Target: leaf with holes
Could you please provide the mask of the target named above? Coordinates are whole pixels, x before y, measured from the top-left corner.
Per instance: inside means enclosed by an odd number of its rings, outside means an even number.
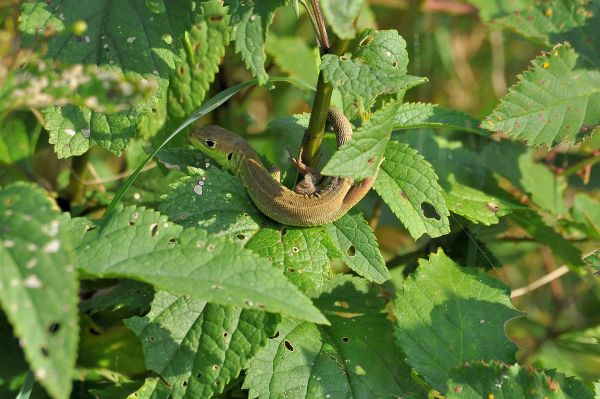
[[[365,29],[357,39],[359,44],[354,53],[354,59],[349,59],[330,54],[322,56],[321,69],[325,82],[329,83],[343,94],[355,97],[362,98],[367,105],[380,95],[399,92],[421,84],[428,80],[424,78],[406,75],[408,60],[405,41],[395,30],[377,31],[370,29]]]
[[[172,399],[185,398],[207,398],[222,392],[229,383],[238,376],[246,362],[265,344],[267,338],[275,333],[278,317],[263,312],[246,310],[236,307],[219,306],[186,296],[176,296],[163,291],[156,294],[150,313],[142,317],[134,317],[126,320],[127,326],[132,329],[142,342],[147,368],[157,373],[172,387],[171,393]]]
[[[361,0],[322,0],[321,5],[322,11],[327,21],[336,35],[342,39],[351,39],[355,37],[356,33],[355,23],[358,17],[364,2]]]
[[[442,190],[437,181],[438,179],[430,164],[420,155],[405,144],[394,142],[389,142],[386,149],[384,161],[381,166],[374,188],[408,230],[415,240],[425,233],[432,237],[438,237],[450,232],[448,217],[449,213],[442,195]]]
[[[201,12],[196,18],[196,23],[185,33],[183,42],[184,46],[179,52],[179,57],[181,61],[178,65],[175,73],[171,76],[167,93],[167,118],[165,128],[166,133],[172,131],[202,104],[209,86],[218,70],[220,62],[225,53],[225,49],[229,42],[229,18],[226,7],[218,0],[211,0],[200,3]],[[182,140],[185,135],[181,135]]]
[[[600,42],[600,33],[597,28],[600,18],[600,3],[592,0],[583,0],[575,2],[566,0],[539,1],[537,0],[518,13],[514,13],[491,21],[492,24],[515,32],[536,43],[549,47],[566,41],[570,43],[580,55],[585,57],[596,66],[600,66],[600,50],[594,44]]]
[[[333,176],[352,177],[356,179],[360,179],[373,176],[377,170],[380,164],[392,131],[394,120],[394,116],[398,110],[399,104],[395,103],[390,103],[375,113],[364,126],[356,130],[351,140],[342,145],[334,154],[324,167],[321,173],[324,175]]]
[[[186,0],[173,5],[168,12],[156,14],[149,10],[144,0],[133,0],[126,2],[65,0],[49,2],[39,0],[23,4],[19,29],[23,32],[25,44],[35,45],[35,36],[46,29],[53,29],[58,33],[48,43],[46,58],[59,61],[65,64],[84,64],[101,65],[111,70],[124,73],[127,77],[158,82],[158,96],[163,95],[170,75],[178,61],[176,47],[186,25],[185,15],[191,15],[192,0]],[[90,146],[99,145],[118,155],[125,149],[128,139],[134,135],[139,112],[147,112],[152,99],[145,104],[140,104],[137,109],[117,114],[101,114],[82,107],[69,106],[62,110],[54,106],[45,112],[46,125],[50,125],[51,140],[60,158],[83,154]],[[88,28],[78,37],[70,27],[78,20],[85,20]],[[178,23],[171,24],[174,19]]]
[[[509,366],[498,362],[477,362],[468,363],[451,371],[447,385],[446,398],[451,399],[507,398],[516,399],[524,399],[533,397],[563,399],[594,399],[594,394],[581,382],[573,378],[567,378],[563,374],[552,371],[537,370],[530,367],[524,368],[518,365]]]
[[[268,80],[268,76],[265,70],[264,65],[266,60],[265,49],[265,44],[268,28],[272,21],[275,11],[280,7],[287,4],[288,0],[252,1],[224,0],[225,5],[229,7],[229,12],[231,16],[231,23],[233,26],[232,36],[235,41],[235,48],[237,53],[239,53],[253,76],[257,78],[260,84],[265,84]]]
[[[339,250],[342,260],[355,272],[369,281],[381,284],[391,278],[390,274],[385,265],[385,262],[379,250],[377,241],[372,229],[362,215],[358,212],[352,212],[343,216],[336,221],[325,226],[325,228],[336,246]]]
[[[186,295],[222,305],[232,305],[286,314],[301,319],[321,323],[328,323],[324,317],[298,289],[287,281],[284,276],[265,260],[225,239],[210,235],[204,230],[193,228],[184,229],[167,221],[166,217],[157,212],[140,208],[129,207],[117,211],[107,220],[102,221],[97,228],[87,232],[78,250],[81,268],[86,272],[104,278],[118,277],[139,280],[176,294]]]
[[[581,57],[567,44],[556,46],[552,51],[533,60],[531,69],[519,76],[519,82],[511,88],[500,104],[481,126],[494,132],[500,132],[513,139],[524,140],[529,145],[546,145],[553,146],[565,141],[573,144],[592,134],[600,125],[600,71],[581,67]]]
[[[135,392],[127,396],[127,399],[161,399],[168,398],[170,390],[168,386],[162,381],[158,378],[147,378],[142,386]]]
[[[75,271],[76,259],[65,232],[65,225],[59,220],[60,214],[56,205],[39,187],[26,183],[16,183],[0,189],[0,303],[24,349],[25,355],[37,380],[54,398],[69,398],[77,351],[78,331],[77,306],[78,284]]]
[[[376,287],[359,278],[338,275],[328,285],[316,302],[320,308],[330,319],[332,327],[322,328],[313,324],[284,319],[275,335],[255,356],[248,366],[243,388],[249,389],[249,398],[265,397],[342,398],[401,397],[411,392],[423,393],[422,388],[410,378],[410,369],[402,360],[404,356],[394,343],[391,322],[384,311],[386,303]]]
[[[486,136],[490,134],[479,127],[480,121],[472,116],[457,110],[443,108],[435,104],[413,103],[403,103],[396,112],[393,130],[406,129],[433,128],[440,128],[466,131]]]
[[[189,176],[182,178],[172,186],[173,190],[167,194],[160,208],[172,220],[185,226],[197,226],[207,229],[210,233],[227,237],[237,244],[246,246],[282,270],[285,276],[305,293],[311,295],[320,290],[324,282],[331,277],[328,254],[331,250],[328,237],[322,228],[301,229],[281,225],[266,218],[252,203],[245,190],[232,175],[212,166],[205,170],[189,168]]]
[[[394,313],[396,317],[396,337],[402,349],[406,352],[408,364],[415,368],[433,388],[444,391],[450,369],[469,361],[478,360],[496,360],[513,363],[517,348],[507,337],[504,330],[505,322],[521,314],[511,304],[507,287],[502,283],[475,269],[462,268],[451,260],[441,250],[436,254],[431,255],[429,261],[422,261],[415,275],[405,281],[401,289],[397,291],[394,306]]]

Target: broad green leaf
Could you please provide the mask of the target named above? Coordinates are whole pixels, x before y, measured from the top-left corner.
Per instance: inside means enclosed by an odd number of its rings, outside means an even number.
[[[321,8],[324,15],[335,34],[341,39],[351,39],[355,37],[356,33],[356,29],[354,25],[357,20],[363,4],[363,0],[323,0],[321,3]]]
[[[526,8],[531,2],[531,0],[510,0],[506,1],[490,0],[467,0],[467,2],[476,6],[479,10],[482,19],[486,20],[522,10]]]
[[[403,103],[398,110],[395,117],[394,130],[402,129],[433,128],[441,128],[457,130],[462,130],[487,136],[489,133],[479,127],[480,121],[472,116],[457,110],[443,108],[435,104],[413,103]]]
[[[328,323],[314,306],[267,261],[225,239],[210,235],[204,230],[193,228],[184,229],[167,221],[166,217],[157,212],[140,208],[129,207],[125,209],[115,210],[109,219],[104,221],[95,229],[89,231],[78,249],[82,269],[88,273],[107,278],[116,277],[139,280],[176,294],[187,295],[214,303],[287,314],[300,319],[323,323]]]
[[[355,272],[369,281],[381,284],[391,278],[390,273],[386,267],[385,262],[379,250],[377,241],[372,229],[362,215],[358,212],[354,212],[345,215],[336,221],[325,226],[326,230],[341,254],[342,260]]]
[[[565,141],[573,144],[590,135],[600,124],[600,71],[581,67],[581,58],[568,44],[556,46],[553,50],[534,59],[532,63],[532,68],[519,76],[519,82],[511,88],[500,104],[481,126],[491,131],[500,132],[513,139],[524,140],[530,146],[545,145],[553,146]]]
[[[359,278],[338,275],[316,301],[332,323],[331,327],[322,328],[313,324],[284,319],[274,337],[260,350],[249,364],[243,388],[249,389],[249,398],[295,397],[300,398],[362,398],[401,397],[411,392],[421,392],[420,387],[410,378],[410,370],[403,361],[404,356],[394,343],[391,322],[384,311],[385,301],[379,294],[376,287]]]
[[[319,291],[325,281],[331,277],[328,253],[328,237],[321,227],[305,229],[283,226],[267,218],[253,205],[244,188],[232,175],[211,165],[207,170],[190,168],[188,176],[181,179],[172,186],[173,190],[167,194],[160,208],[171,220],[184,226],[198,226],[214,234],[226,237],[238,244],[252,250],[268,260],[281,270],[288,279],[309,295]]]
[[[127,2],[63,0],[49,2],[39,0],[23,4],[20,20],[20,29],[24,35],[24,42],[33,45],[35,35],[46,29],[54,29],[58,34],[49,42],[46,57],[67,64],[86,64],[99,65],[142,81],[157,81],[159,96],[163,95],[169,76],[174,70],[178,59],[176,49],[181,32],[173,30],[172,26],[185,28],[185,20],[179,19],[177,24],[171,24],[168,13],[153,14],[147,7],[144,0],[132,0]],[[138,111],[147,110],[149,104],[140,104],[137,110],[114,115],[97,113],[85,107],[63,110],[54,107],[47,111],[46,118],[51,134],[51,143],[55,144],[59,158],[82,154],[91,145],[100,145],[118,155],[122,152],[128,140],[135,132],[135,125],[138,119]],[[85,20],[88,28],[79,36],[70,28],[75,22]],[[186,0],[170,8],[175,9],[188,8],[188,16],[192,12],[191,1]]]
[[[329,83],[335,88],[339,89],[342,94],[364,99],[367,105],[379,95],[399,92],[423,83],[428,79],[406,75],[408,60],[405,40],[394,30],[378,31],[367,29],[357,38],[358,46],[354,53],[354,59],[329,54],[322,57],[321,69],[325,82]]]
[[[275,11],[280,7],[287,4],[288,0],[251,1],[225,0],[224,4],[229,7],[229,12],[231,16],[231,23],[233,27],[232,37],[235,42],[235,49],[241,56],[253,76],[257,78],[260,84],[265,84],[269,78],[265,70],[264,65],[266,60],[265,49],[265,43],[267,36],[268,27],[272,21]]]
[[[140,313],[144,310],[148,309],[148,305],[152,300],[154,290],[152,286],[139,282],[131,280],[123,280],[110,287],[104,288],[101,292],[86,300],[82,300],[79,306],[80,312],[92,315],[99,312],[107,310],[116,311],[116,310],[125,309],[130,312],[136,312]]]
[[[316,85],[319,70],[317,64],[319,57],[318,50],[307,45],[306,41],[299,37],[280,37],[270,33],[266,49],[267,53],[272,57],[275,64],[283,71],[290,76],[297,78],[312,86]]]
[[[581,382],[572,378],[567,378],[560,373],[539,371],[529,367],[525,368],[518,365],[508,366],[499,362],[488,363],[477,361],[452,370],[447,385],[446,398],[451,399],[509,398],[514,399],[545,398],[554,399],[593,399],[593,393]]]
[[[588,264],[593,268],[595,269],[597,273],[600,272],[600,250],[596,250],[591,254],[587,256],[583,259],[584,262]]]
[[[172,387],[171,394],[172,398],[207,398],[222,392],[229,383],[238,376],[245,364],[265,343],[268,337],[275,333],[277,317],[263,312],[244,310],[237,307],[228,307],[216,305],[185,296],[176,296],[163,291],[156,294],[150,313],[142,317],[136,317],[126,320],[127,326],[132,329],[142,342],[147,368],[158,374]]]
[[[569,42],[577,52],[585,57],[595,65],[600,67],[600,51],[594,44],[600,40],[600,34],[597,28],[600,17],[600,4],[593,0],[583,0],[579,1],[563,0],[539,1],[539,0],[518,12],[496,19],[491,23],[513,31],[534,42],[550,47],[565,41]]]
[[[438,237],[450,232],[448,216],[449,212],[445,204],[442,194],[442,190],[437,181],[438,179],[430,164],[420,155],[405,144],[394,142],[389,142],[386,149],[384,161],[381,166],[374,188],[408,230],[413,238],[417,239],[424,234],[434,237]]]
[[[147,378],[144,382],[143,386],[138,390],[127,397],[127,399],[161,399],[168,398],[170,390],[168,386],[162,381],[158,378]]]
[[[511,305],[508,289],[504,284],[475,269],[462,268],[440,251],[436,254],[431,254],[429,261],[421,261],[416,273],[412,278],[405,280],[402,288],[397,291],[394,306],[394,313],[396,317],[396,337],[401,347],[407,355],[407,361],[433,388],[443,391],[450,371],[453,367],[475,360],[497,360],[513,363],[517,348],[507,337],[504,330],[505,322],[521,314]]]
[[[95,112],[87,108],[67,105],[63,107],[49,107],[44,109],[43,113],[46,123],[45,127],[49,132],[49,142],[53,145],[58,158],[65,158],[83,154],[92,146],[99,145],[119,156],[126,149],[129,139],[135,136],[138,117],[134,112],[124,111],[114,114],[107,114]]]
[[[75,271],[76,259],[65,233],[65,226],[59,219],[58,207],[43,191],[36,186],[25,183],[15,183],[0,190],[0,269],[0,303],[14,329],[15,335],[19,338],[28,361],[37,381],[55,398],[69,398],[77,351],[78,329],[77,313],[78,283]]]
[[[37,138],[33,134],[30,136],[25,123],[22,119],[15,117],[10,117],[0,121],[0,163],[12,164],[26,159],[33,155]]]
[[[229,42],[229,18],[226,7],[219,0],[210,0],[199,4],[201,11],[196,19],[196,23],[184,34],[183,47],[179,52],[179,57],[181,61],[178,65],[175,73],[170,77],[167,95],[167,115],[166,130],[170,130],[178,125],[198,107],[202,104],[209,86],[218,70],[220,62],[225,53],[225,49]]]
[[[571,266],[581,266],[581,250],[564,238],[551,227],[547,225],[542,217],[534,211],[525,209],[513,212],[509,217],[512,221],[520,226],[535,240],[546,245],[567,264]]]
[[[344,144],[332,157],[324,167],[321,173],[325,175],[334,176],[352,177],[356,179],[360,179],[373,176],[379,167],[392,131],[394,120],[394,116],[400,106],[396,103],[390,103],[375,113],[366,124],[362,126],[353,134],[352,139]]]
[[[598,200],[585,193],[577,193],[575,196],[571,213],[574,220],[582,224],[586,229],[588,234],[592,237],[600,238],[600,204]]]

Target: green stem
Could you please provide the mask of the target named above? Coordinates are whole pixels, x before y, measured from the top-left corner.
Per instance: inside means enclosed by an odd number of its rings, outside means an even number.
[[[72,203],[82,204],[85,188],[82,177],[85,171],[89,157],[89,150],[87,152],[79,156],[72,157],[71,170],[68,186],[65,191],[66,198]]]

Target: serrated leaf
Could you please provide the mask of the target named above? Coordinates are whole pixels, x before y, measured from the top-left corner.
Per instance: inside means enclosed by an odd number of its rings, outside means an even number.
[[[282,70],[290,76],[295,77],[303,81],[312,86],[316,86],[319,69],[317,65],[317,61],[319,57],[317,50],[308,46],[305,40],[299,37],[280,37],[270,33],[266,49],[267,53],[273,57],[273,61]]]
[[[147,378],[142,386],[135,392],[126,397],[129,399],[161,399],[168,398],[170,390],[168,386],[162,381],[158,378]]]
[[[54,29],[59,34],[49,41],[46,57],[67,64],[95,64],[136,78],[157,81],[159,96],[163,95],[169,76],[174,69],[177,61],[176,45],[182,32],[174,30],[171,26],[186,27],[182,20],[172,25],[169,20],[169,13],[154,14],[147,8],[144,0],[132,0],[127,2],[64,0],[54,1],[50,3],[40,0],[23,4],[20,20],[20,30],[24,33],[24,43],[33,44],[35,36],[46,29]],[[49,111],[54,129],[52,143],[59,145],[56,149],[59,157],[78,155],[86,151],[90,145],[100,145],[118,155],[134,132],[138,116],[135,110],[120,116],[97,114],[86,108],[78,108],[65,114],[54,108]],[[86,21],[88,29],[78,37],[70,27],[78,20]],[[175,9],[187,7],[191,13],[191,3],[186,1],[177,6],[169,7]],[[139,110],[146,110],[148,104],[139,105]],[[87,132],[80,137],[73,138],[82,131]],[[87,140],[86,135],[91,137],[93,141]]]
[[[169,85],[167,95],[167,114],[166,131],[172,130],[177,126],[197,108],[202,104],[209,86],[218,70],[220,62],[225,53],[225,49],[229,42],[229,22],[230,18],[227,14],[227,9],[219,0],[211,0],[200,3],[201,12],[196,18],[196,22],[184,36],[183,47],[179,52],[179,57],[181,61],[178,65],[176,71],[169,80]]]
[[[237,377],[246,363],[276,330],[277,317],[263,312],[245,310],[235,307],[227,307],[211,304],[194,298],[176,296],[163,291],[156,294],[150,313],[143,317],[136,317],[126,320],[126,325],[133,330],[142,342],[147,368],[157,373],[173,388],[170,393],[173,398],[207,398],[222,392],[230,381]]]
[[[408,357],[407,361],[433,388],[443,391],[451,368],[472,360],[497,360],[513,363],[517,348],[507,337],[504,330],[505,322],[521,314],[511,304],[507,287],[502,283],[475,269],[462,268],[451,260],[441,250],[436,254],[431,255],[429,261],[421,261],[415,276],[405,281],[394,302],[394,313],[396,317],[396,338]]]
[[[430,164],[420,155],[406,144],[394,142],[388,142],[385,154],[385,159],[380,168],[374,188],[408,230],[413,238],[417,239],[424,234],[434,237],[438,237],[450,232],[448,216],[449,212],[445,204],[442,194],[442,190],[437,181],[438,179]]]
[[[567,41],[575,48],[578,53],[584,56],[596,66],[600,66],[600,51],[594,44],[600,40],[600,34],[597,28],[599,20],[600,5],[597,1],[585,0],[578,1],[564,0],[554,0],[550,1],[537,1],[517,13],[510,14],[492,21],[492,24],[511,30],[534,42],[549,47]]]
[[[330,328],[322,328],[309,323],[301,323],[285,318],[278,328],[278,332],[254,358],[249,364],[243,388],[249,389],[249,398],[295,397],[304,398],[368,398],[398,396],[411,392],[421,392],[420,387],[410,379],[410,370],[402,360],[404,356],[394,344],[391,324],[383,311],[385,302],[376,288],[362,279],[345,276],[336,276],[316,302],[324,312],[328,314],[332,324]]]
[[[336,221],[325,226],[326,230],[336,246],[339,250],[342,260],[355,272],[369,281],[381,284],[391,278],[389,271],[386,267],[385,262],[379,250],[377,241],[372,229],[362,215],[357,212],[344,215]]]
[[[173,190],[167,194],[160,208],[174,221],[185,226],[197,226],[207,229],[210,233],[226,237],[239,245],[243,245],[267,259],[283,271],[284,275],[304,292],[310,295],[319,290],[323,284],[331,275],[328,254],[327,236],[322,228],[303,229],[280,225],[268,219],[253,205],[244,188],[232,175],[211,165],[207,170],[190,168],[188,176],[181,179],[172,186]]]
[[[354,53],[354,59],[349,59],[330,54],[323,56],[320,68],[323,74],[324,80],[345,95],[361,98],[368,104],[379,95],[402,91],[426,82],[426,78],[405,75],[408,62],[408,56],[406,50],[406,42],[395,30],[377,31],[370,29],[365,29],[357,39],[359,44]]]
[[[546,145],[553,146],[565,141],[573,144],[588,136],[600,125],[600,71],[582,68],[580,56],[567,44],[557,46],[550,52],[533,60],[531,69],[519,76],[519,82],[511,88],[500,104],[481,126],[492,131],[500,132],[511,138],[526,141],[528,145]]]
[[[265,43],[267,36],[268,27],[272,21],[275,11],[280,7],[287,4],[288,0],[250,1],[224,0],[225,5],[229,7],[229,11],[231,15],[231,23],[233,26],[232,37],[235,42],[236,53],[240,53],[243,60],[253,76],[257,78],[260,84],[265,84],[268,80],[268,76],[264,68],[266,59],[265,50]]]
[[[0,303],[14,329],[15,335],[19,338],[29,364],[40,384],[55,398],[69,398],[77,351],[78,332],[77,305],[78,283],[75,272],[76,259],[65,233],[65,225],[59,221],[58,207],[40,188],[27,183],[16,183],[0,189]]]
[[[449,399],[509,398],[514,399],[539,398],[566,399],[593,399],[593,393],[580,382],[572,378],[567,378],[563,375],[558,373],[539,371],[530,367],[524,368],[518,365],[508,366],[498,362],[487,363],[483,362],[472,362],[451,371],[446,396]]]
[[[115,210],[109,219],[104,221],[95,229],[89,231],[78,249],[82,270],[100,277],[119,277],[140,280],[175,294],[187,295],[218,304],[238,306],[286,314],[300,319],[328,323],[310,301],[265,260],[225,239],[210,235],[204,230],[192,228],[184,229],[180,226],[167,222],[167,218],[157,212],[140,208],[129,207],[125,209]],[[123,244],[136,242],[134,246]]]
[[[334,153],[321,172],[323,175],[349,177],[360,179],[373,176],[380,164],[392,131],[394,120],[394,116],[398,110],[399,104],[395,103],[390,103],[379,110],[372,116],[366,124],[362,126],[354,132],[351,140],[342,145],[340,149]]]
[[[119,156],[126,149],[129,139],[135,135],[138,117],[134,111],[123,111],[116,114],[107,114],[95,112],[89,109],[68,105],[63,107],[53,107],[45,108],[43,113],[46,123],[45,127],[49,132],[49,142],[53,145],[58,158],[65,158],[83,154],[92,146],[99,145]]]
[[[479,128],[480,120],[460,111],[452,109],[446,109],[435,104],[415,103],[403,103],[398,110],[395,117],[394,130],[405,129],[432,128],[441,128],[466,131],[486,136],[490,134],[483,129]]]
[[[356,31],[354,24],[357,19],[363,4],[363,0],[344,0],[340,1],[332,0],[323,0],[321,3],[321,8],[324,15],[335,34],[341,39],[351,39],[355,37]]]

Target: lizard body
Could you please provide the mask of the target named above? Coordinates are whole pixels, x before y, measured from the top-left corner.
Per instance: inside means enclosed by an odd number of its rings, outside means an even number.
[[[254,149],[240,136],[219,126],[209,126],[196,129],[190,133],[189,138],[193,145],[212,158],[221,166],[233,173],[246,189],[250,197],[259,210],[270,218],[283,224],[298,226],[314,226],[326,224],[338,219],[363,198],[372,186],[376,178],[376,174],[355,184],[351,178],[334,177],[329,184],[323,187],[315,187],[314,183],[320,179],[320,174],[301,162],[301,153],[297,160],[290,156],[292,163],[305,177],[296,187],[295,192],[281,185],[265,167]],[[352,137],[352,126],[344,115],[339,110],[329,109],[329,120],[336,134],[338,148]]]

